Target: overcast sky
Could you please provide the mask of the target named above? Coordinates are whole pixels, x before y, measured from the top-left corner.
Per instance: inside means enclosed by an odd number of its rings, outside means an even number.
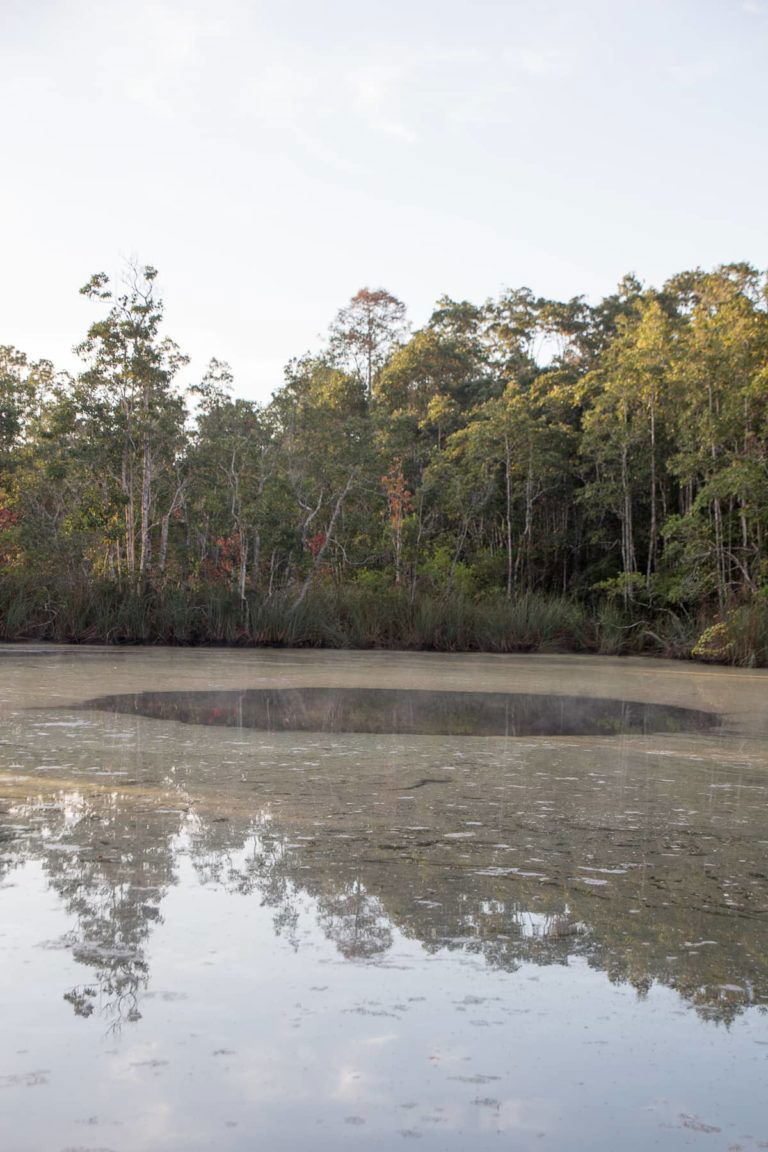
[[[559,298],[608,293],[627,270],[653,283],[682,268],[740,259],[768,267],[768,0],[174,0],[0,0],[0,116],[2,120],[0,340],[72,368],[71,348],[95,313],[77,289],[97,269],[115,273],[130,255],[159,267],[170,332],[193,357],[190,373],[200,375],[211,354],[231,361],[239,394],[264,398],[280,383],[284,361],[314,345],[339,307],[361,286],[385,287],[406,301],[413,324],[423,324],[439,294],[481,301],[508,285]]]

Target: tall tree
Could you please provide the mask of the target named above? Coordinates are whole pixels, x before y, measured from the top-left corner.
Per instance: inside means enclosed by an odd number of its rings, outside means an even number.
[[[227,365],[213,359],[197,391],[200,397],[195,434],[190,456],[191,490],[190,498],[194,510],[203,520],[205,527],[201,542],[206,551],[212,546],[221,551],[226,549],[230,580],[244,600],[249,570],[258,581],[265,513],[265,493],[276,467],[276,451],[270,414],[254,402],[231,397],[232,375]]]
[[[104,272],[94,275],[81,290],[85,297],[108,304],[107,314],[93,324],[77,350],[89,365],[78,381],[84,401],[101,405],[107,412],[120,446],[117,478],[124,498],[125,533],[123,550],[129,577],[142,587],[151,581],[153,558],[153,529],[156,525],[158,491],[161,468],[171,468],[182,439],[185,414],[183,400],[173,386],[174,377],[187,361],[173,341],[161,335],[163,304],[156,292],[157,271],[149,265],[128,267],[124,289],[116,294]],[[169,503],[175,504],[177,484]]]
[[[370,289],[366,287],[358,291],[346,306],[339,311],[330,328],[330,344],[331,354],[341,367],[352,372],[364,383],[366,396],[371,397],[375,378],[392,347],[406,332],[406,308],[401,301],[384,289]]]

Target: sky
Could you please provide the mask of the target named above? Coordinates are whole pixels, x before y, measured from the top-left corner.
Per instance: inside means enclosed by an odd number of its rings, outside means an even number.
[[[280,383],[288,358],[319,347],[334,313],[361,287],[384,287],[406,301],[414,328],[425,322],[440,295],[480,302],[508,287],[529,286],[535,293],[555,298],[606,295],[629,270],[651,284],[685,268],[742,260],[768,268],[768,0],[190,0],[0,0],[0,124],[4,157],[0,177],[0,341],[74,370],[73,348],[98,312],[77,290],[97,270],[119,277],[127,259],[157,266],[169,332],[191,357],[188,378],[200,378],[211,355],[231,363],[238,395],[265,400]]]

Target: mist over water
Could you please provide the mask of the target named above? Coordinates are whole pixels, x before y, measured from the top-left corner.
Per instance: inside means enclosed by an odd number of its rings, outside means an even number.
[[[707,730],[718,726],[719,716],[702,710],[649,703],[548,694],[440,691],[417,689],[306,687],[302,688],[201,692],[148,692],[100,697],[86,702],[84,708],[196,724],[258,729],[266,732],[293,731],[310,732],[490,736],[567,735],[604,735]]]
[[[424,1147],[614,1148],[761,1147],[768,1139],[763,1104],[768,1061],[768,745],[759,714],[768,676],[634,662],[244,653],[53,653],[32,661],[5,655],[0,670],[0,1131],[8,1148],[229,1149],[400,1145],[418,1139]]]

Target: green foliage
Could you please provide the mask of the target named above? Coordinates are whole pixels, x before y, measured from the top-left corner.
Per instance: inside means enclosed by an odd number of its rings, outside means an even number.
[[[692,650],[692,655],[700,659],[710,661],[727,663],[732,647],[732,642],[730,638],[728,624],[723,621],[718,621],[705,629],[697,640]]]
[[[69,641],[382,646],[447,650],[644,652],[747,664],[767,660],[768,501],[768,280],[746,264],[680,274],[655,291],[626,276],[615,293],[597,304],[542,299],[526,288],[512,289],[481,306],[442,297],[425,327],[409,335],[402,302],[383,289],[362,289],[337,314],[324,347],[289,363],[283,384],[265,406],[238,397],[228,365],[213,359],[201,381],[179,385],[187,360],[166,333],[155,268],[131,267],[117,288],[99,273],[82,289],[97,311],[80,349],[84,369],[72,378],[9,347],[0,348],[0,625],[5,638],[40,637]]]
[[[457,558],[450,548],[444,545],[437,545],[422,564],[422,575],[430,587],[436,592],[451,596],[466,597],[471,595],[475,589],[474,575],[469,565]]]

